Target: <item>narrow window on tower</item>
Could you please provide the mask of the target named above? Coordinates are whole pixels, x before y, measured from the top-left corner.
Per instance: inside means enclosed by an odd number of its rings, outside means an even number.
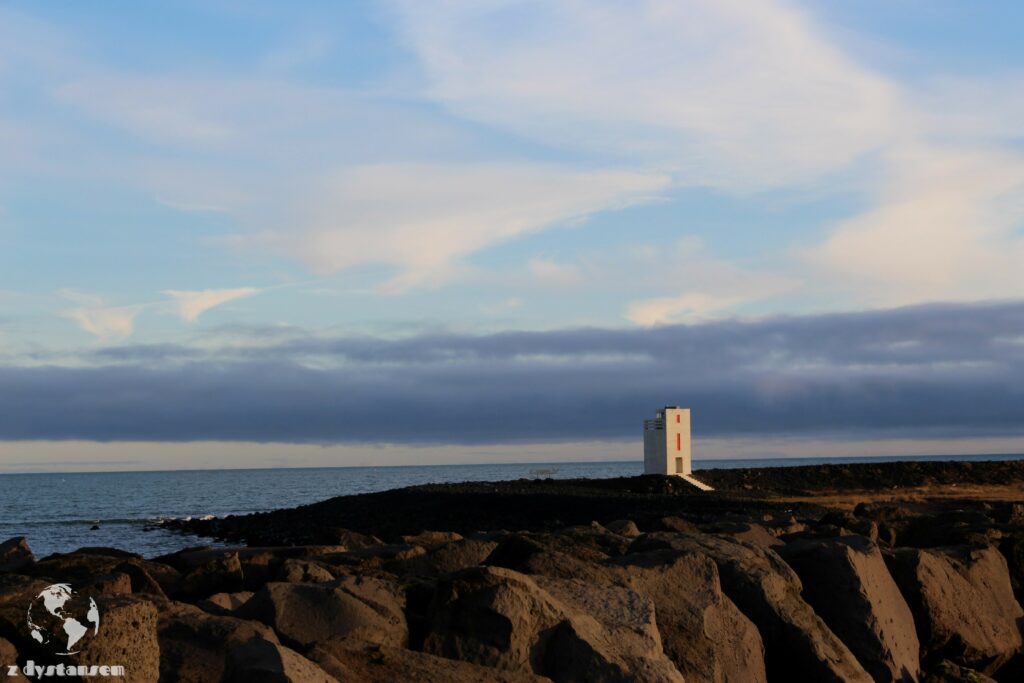
[[[678,413],[676,416],[677,420],[676,419],[677,423],[680,423],[681,421],[681,417]]]
[[[681,451],[681,434],[677,434],[677,451]]]

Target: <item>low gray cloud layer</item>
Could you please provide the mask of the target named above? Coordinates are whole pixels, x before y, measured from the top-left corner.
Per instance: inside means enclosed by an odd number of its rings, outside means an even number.
[[[640,420],[661,404],[676,403],[693,407],[695,428],[703,436],[811,434],[934,436],[1024,434],[1024,302],[963,305],[933,305],[885,311],[776,318],[752,322],[730,321],[649,329],[583,329],[486,335],[431,334],[390,341],[363,337],[324,338],[297,334],[257,347],[223,348],[216,352],[185,346],[126,346],[97,350],[87,366],[0,366],[0,439],[153,440],[157,441],[224,440],[307,442],[483,443],[629,437],[637,433]]]

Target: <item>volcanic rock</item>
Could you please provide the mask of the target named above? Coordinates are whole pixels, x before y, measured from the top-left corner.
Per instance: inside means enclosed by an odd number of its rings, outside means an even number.
[[[995,671],[1021,648],[1022,640],[1017,621],[1024,613],[1013,595],[1006,561],[996,548],[957,547],[929,549],[900,548],[887,554],[886,561],[895,580],[913,612],[921,645],[922,661],[930,664],[945,658],[988,674]]]
[[[318,665],[285,646],[263,639],[255,638],[233,649],[229,654],[225,675],[222,680],[226,683],[337,683],[337,679],[327,673]]]
[[[311,659],[340,681],[357,681],[361,683],[391,683],[410,681],[443,681],[447,683],[542,683],[551,679],[527,672],[517,671],[505,671],[401,648],[360,643],[344,638],[333,638],[315,646],[308,655]]]
[[[160,612],[158,623],[158,639],[161,653],[160,662],[160,680],[182,683],[205,683],[222,679],[230,653],[233,649],[254,639],[260,639],[277,644],[278,639],[272,630],[261,623],[228,616],[218,616],[209,614],[196,607],[181,603],[169,603]]]
[[[35,557],[30,548],[26,537],[22,536],[9,539],[0,544],[0,572],[16,572],[24,569],[32,565],[35,561]]]
[[[404,614],[404,597],[395,585],[373,577],[347,576],[330,583],[294,583],[272,582],[267,584],[235,612],[238,617],[257,619],[272,627],[285,642],[300,648],[305,648],[336,635],[373,643],[405,647],[408,641],[408,631]]]
[[[848,648],[828,627],[801,596],[802,584],[793,570],[773,551],[725,536],[656,533],[643,535],[635,541],[633,548],[637,551],[669,548],[705,554],[714,560],[718,568],[723,591],[758,628],[764,641],[766,667],[769,679],[857,682],[870,683],[871,678]]]
[[[424,645],[425,652],[507,670],[530,672],[548,676],[556,681],[683,681],[682,677],[664,654],[654,619],[654,608],[649,599],[627,589],[542,577],[536,581],[520,573],[498,567],[478,567],[458,572],[440,583],[433,605],[433,616]]]
[[[802,580],[803,596],[830,628],[850,649],[876,682],[915,681],[919,678],[919,644],[912,613],[887,569],[881,552],[873,542],[863,536],[845,536],[831,539],[797,541],[777,550]]]
[[[142,683],[156,683],[160,676],[161,651],[158,639],[156,606],[147,599],[135,596],[124,595],[120,596],[100,596],[95,598],[101,617],[101,627],[98,635],[86,641],[81,651],[75,657],[74,664],[79,665],[121,665],[125,667],[127,681]]]
[[[235,592],[243,589],[244,581],[244,575],[237,551],[216,556],[196,567],[183,576],[180,585],[180,593],[189,598],[199,598],[222,592]]]

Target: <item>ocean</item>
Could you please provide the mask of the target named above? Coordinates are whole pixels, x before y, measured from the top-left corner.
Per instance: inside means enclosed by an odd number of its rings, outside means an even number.
[[[639,475],[643,469],[641,461],[553,463],[209,470],[135,472],[0,474],[0,540],[25,535],[37,557],[87,546],[110,546],[152,557],[190,546],[207,544],[211,541],[156,528],[160,519],[243,514],[308,504],[336,496],[371,492],[419,484],[470,481],[494,481],[541,477],[564,478],[602,478]],[[757,459],[753,460],[706,460],[694,463],[695,468],[765,467],[904,460],[1017,460],[1024,455],[1002,454],[998,455]]]

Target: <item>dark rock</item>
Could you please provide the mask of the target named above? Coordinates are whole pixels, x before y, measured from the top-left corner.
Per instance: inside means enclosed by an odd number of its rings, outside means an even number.
[[[269,581],[276,580],[283,564],[288,559],[296,559],[325,558],[348,551],[346,546],[332,545],[315,545],[311,546],[218,548],[207,547],[186,549],[170,555],[163,556],[158,560],[187,573],[211,562],[227,562],[232,555],[237,556],[241,569],[243,584],[241,588],[248,590],[256,590]]]
[[[830,628],[850,649],[876,682],[902,681],[911,682],[919,679],[919,644],[912,613],[888,571],[882,555],[877,546],[863,536],[847,536],[834,539],[808,540],[792,543],[777,550],[802,580],[803,596]]]
[[[404,597],[395,585],[375,578],[348,576],[331,583],[301,584],[274,582],[268,583],[245,604],[235,612],[237,616],[257,619],[273,628],[284,642],[303,649],[336,635],[384,645],[405,646],[408,641],[408,630],[404,614]]]
[[[581,581],[536,576],[537,585],[568,608],[568,618],[559,623],[547,644],[544,669],[540,672],[556,681],[638,681],[683,683],[684,679],[672,662],[665,655],[655,618],[654,604],[649,598],[629,589]]]
[[[296,583],[325,583],[335,580],[335,576],[326,564],[312,560],[285,559],[277,573],[277,581]]]
[[[389,568],[397,574],[405,576],[414,575],[419,576],[436,577],[483,563],[498,545],[492,541],[483,541],[471,539],[463,539],[440,546],[423,555],[390,564]]]
[[[285,646],[263,639],[255,638],[231,650],[228,657],[228,662],[223,680],[224,683],[337,683],[337,680],[326,672],[318,665]]]
[[[631,520],[626,519],[624,520],[615,520],[605,525],[608,530],[625,537],[630,538],[634,538],[640,535],[640,531],[636,524]]]
[[[700,533],[699,527],[695,524],[685,519],[675,516],[667,516],[658,519],[651,525],[651,529],[655,531],[660,531],[684,533]]]
[[[231,616],[240,607],[250,600],[254,594],[251,590],[234,593],[218,593],[196,603],[196,606],[211,614],[222,616]]]
[[[428,653],[512,671],[531,672],[560,681],[683,681],[682,677],[664,654],[654,619],[654,608],[649,599],[627,589],[542,577],[536,581],[520,573],[498,567],[478,567],[459,572],[440,582],[433,606],[433,616],[423,649]]]
[[[723,591],[758,628],[764,641],[766,669],[770,680],[857,681],[869,683],[872,679],[850,651],[801,597],[802,585],[797,575],[778,555],[771,550],[723,536],[657,533],[643,535],[634,542],[634,550],[641,551],[667,548],[706,554],[717,563]]]
[[[181,577],[175,568],[156,562],[145,560],[136,555],[105,548],[83,548],[67,554],[53,554],[39,561],[27,570],[34,576],[53,582],[67,582],[77,586],[89,583],[101,575],[124,574],[128,576],[131,584],[130,592],[151,595],[161,599],[177,593]]]
[[[756,628],[722,592],[716,564],[701,553],[669,550],[630,554],[600,562],[582,562],[573,556],[546,546],[540,540],[523,535],[512,535],[502,541],[486,563],[536,575],[569,579],[582,579],[591,583],[626,587],[651,599],[656,607],[656,620],[665,651],[688,681],[744,680],[752,683],[765,680],[763,645]]]
[[[258,638],[276,644],[278,639],[271,629],[261,623],[228,616],[217,616],[209,614],[196,607],[180,603],[168,603],[160,612],[158,623],[158,639],[161,653],[160,664],[160,680],[184,683],[204,683],[221,680],[227,665],[229,653],[235,648]]]
[[[7,664],[16,662],[18,659],[18,654],[15,645],[5,638],[0,638],[0,662]]]
[[[418,534],[412,535],[404,535],[400,537],[404,543],[421,546],[429,550],[454,542],[462,540],[463,536],[459,533],[448,531],[423,531]]]
[[[88,596],[110,595],[117,595],[132,594],[131,578],[123,572],[113,572],[111,573],[94,575],[76,584],[75,588],[78,593]]]
[[[88,666],[121,665],[125,667],[127,681],[143,683],[156,683],[160,675],[160,650],[157,631],[157,608],[151,601],[137,596],[122,595],[118,596],[100,596],[95,598],[101,618],[101,625],[98,635],[88,640],[75,658],[75,664]]]
[[[18,572],[32,565],[35,561],[35,557],[28,544],[26,537],[22,536],[9,539],[0,544],[0,572]]]
[[[594,520],[588,525],[580,525],[563,528],[557,533],[544,535],[545,541],[548,545],[567,551],[582,557],[601,558],[622,555],[627,551],[632,539],[611,531]]]
[[[970,509],[958,508],[942,510],[935,514],[921,515],[910,519],[904,524],[900,534],[901,544],[917,547],[930,547],[960,545],[989,545],[999,541],[1002,535],[989,511],[977,505]]]
[[[784,545],[784,542],[760,525],[746,522],[732,522],[703,525],[704,532],[726,534],[738,540],[749,542],[762,547],[770,548]]]
[[[975,670],[957,664],[948,660],[940,660],[927,674],[922,680],[922,683],[997,683],[994,679]]]
[[[1018,602],[1024,604],[1024,529],[1020,529],[1002,539],[999,545],[1000,550],[1006,559],[1010,576],[1012,589]]]
[[[722,592],[716,564],[704,554],[666,550],[632,554],[609,561],[607,580],[616,582],[652,599],[656,610],[656,623],[662,639],[664,650],[688,682],[738,681],[758,683],[766,680],[762,639],[755,626]]]
[[[550,537],[541,535],[511,534],[502,540],[485,560],[484,564],[512,569],[523,573],[565,578],[593,578],[597,564],[609,558],[605,555],[598,553],[583,553],[584,557],[572,552],[572,545],[550,544]]]
[[[986,673],[995,671],[1021,648],[1022,641],[1017,622],[1024,612],[1013,596],[1007,565],[1002,555],[994,547],[978,548],[919,549],[903,548],[887,553],[886,561],[895,580],[913,612],[921,644],[922,664],[927,667],[944,658]]]
[[[194,599],[208,596],[216,593],[241,591],[244,586],[244,575],[237,551],[217,556],[194,568],[183,576],[180,583],[180,591],[183,596]]]
[[[350,681],[362,683],[394,683],[410,681],[443,681],[447,683],[542,683],[551,679],[524,672],[509,672],[452,659],[439,657],[406,649],[361,643],[345,638],[333,638],[315,646],[308,655],[311,659],[340,681]]]
[[[50,585],[49,581],[13,574],[0,574],[0,637],[5,638],[11,642],[22,656],[35,656],[38,662],[39,656],[51,656],[49,652],[40,648],[38,644],[30,637],[26,624],[26,610],[39,593]]]

